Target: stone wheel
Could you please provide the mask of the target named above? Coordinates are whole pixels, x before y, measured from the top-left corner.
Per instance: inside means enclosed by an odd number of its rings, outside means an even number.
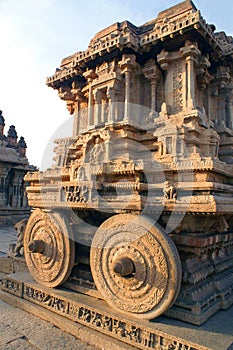
[[[141,215],[139,216],[131,214],[120,214],[112,217],[105,221],[98,229],[93,240],[90,254],[91,268],[92,274],[96,285],[99,291],[107,303],[114,308],[123,311],[127,314],[142,319],[152,319],[162,314],[173,304],[177,297],[180,290],[181,276],[181,264],[178,252],[172,240],[162,229],[157,227],[151,219]]]
[[[65,282],[69,276],[74,265],[75,251],[75,245],[69,225],[65,216],[61,213],[46,213],[37,208],[31,215],[27,224],[24,237],[24,243],[25,259],[30,272],[33,278],[38,282],[48,287],[55,287]]]

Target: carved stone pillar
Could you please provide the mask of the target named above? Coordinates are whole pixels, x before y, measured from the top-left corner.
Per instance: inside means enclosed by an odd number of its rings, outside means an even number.
[[[209,57],[201,56],[197,67],[196,68],[197,85],[198,89],[197,88],[199,95],[199,99],[197,98],[198,96],[196,96],[196,102],[200,107],[204,107],[206,112],[207,116],[211,116],[210,95],[210,83],[213,77],[209,74],[208,69],[211,65],[208,58]]]
[[[195,89],[196,74],[195,71],[194,64],[198,64],[198,59],[201,55],[201,53],[198,48],[196,43],[193,43],[189,41],[186,41],[184,47],[180,50],[183,56],[186,60],[186,85],[187,83],[186,90],[186,108],[191,109],[196,108]]]
[[[157,65],[156,65],[154,60],[149,60],[145,65],[143,69],[143,73],[147,79],[149,79],[151,83],[151,108],[152,112],[157,111],[157,84],[161,77],[161,72]]]
[[[89,85],[89,89],[88,104],[88,127],[89,127],[94,124],[93,115],[93,99],[92,84],[93,78],[94,80],[97,76],[94,70],[88,70],[82,74],[86,78]]]
[[[23,189],[23,193],[22,206],[23,208],[27,208],[28,206],[28,200],[26,192],[26,187],[24,183]]]
[[[85,101],[85,97],[81,90],[81,87],[76,84],[78,83],[74,82],[73,81],[71,92],[74,97],[75,101],[74,119],[73,126],[73,136],[77,136],[79,134],[80,126],[80,106],[81,102]]]
[[[124,120],[127,121],[130,119],[130,112],[131,92],[131,82],[133,71],[137,65],[135,55],[131,54],[123,54],[122,59],[119,63],[120,69],[121,67],[122,72],[125,76],[125,99],[124,116]]]
[[[186,100],[185,93],[186,82],[185,79],[185,71],[186,63],[184,58],[183,58],[181,50],[176,52],[168,52],[164,50],[157,56],[157,61],[160,66],[165,72],[165,78],[164,89],[165,103],[162,104],[161,111],[165,116],[167,112],[170,113],[178,113],[184,110],[186,107],[185,98]],[[165,115],[162,111],[166,110]]]
[[[18,206],[19,208],[23,206],[23,197],[24,185],[23,181],[24,173],[20,173],[19,175],[18,184]]]
[[[102,102],[102,91],[99,89],[95,89],[94,91],[93,89],[94,103],[95,101],[94,116],[94,124],[97,126],[101,124],[101,120]]]
[[[105,162],[109,162],[111,159],[111,150],[112,144],[111,140],[105,140],[104,144],[105,146],[104,160]]]
[[[129,69],[128,68],[125,72],[125,104],[124,115],[124,119],[127,120],[130,118],[130,78],[131,70]]]
[[[0,176],[0,207],[5,205],[5,177],[1,175]]]
[[[158,99],[156,99],[157,93],[157,82],[156,78],[152,77],[154,78],[149,79],[151,80],[151,109],[152,111],[157,110],[156,100]]]
[[[186,58],[187,68],[187,73],[186,71],[187,77],[187,98],[186,102],[187,104],[187,108],[191,109],[194,107],[195,95],[195,90],[194,71],[194,61],[192,57],[190,56]]]
[[[166,109],[168,105],[171,104],[171,98],[168,97],[172,96],[171,82],[171,74],[169,74],[169,70],[170,56],[168,52],[164,50],[162,50],[160,54],[157,55],[157,61],[161,68],[161,69],[165,71],[165,79],[164,88],[165,94],[164,92],[165,97],[165,101],[162,103],[161,112],[163,112],[162,107],[164,110],[166,106]]]
[[[231,128],[232,124],[232,106],[231,99],[232,101],[231,95],[232,97],[233,88],[231,82],[231,78],[230,71],[229,67],[221,66],[219,66],[217,70],[216,79],[216,84],[218,87],[218,99],[219,109],[218,114],[220,117],[220,121],[219,119],[220,124],[224,124],[228,127]]]
[[[14,181],[11,186],[12,186],[12,201],[11,205],[14,209],[15,208],[18,206],[18,186],[17,182]]]
[[[227,94],[227,111],[226,122],[226,126],[231,129],[233,128],[233,93],[232,89],[233,91],[232,87],[231,90],[229,94]]]
[[[108,121],[110,122],[114,122],[115,120],[115,98],[116,94],[114,88],[112,87],[108,87],[107,92],[107,97],[109,101],[109,117]]]
[[[73,127],[73,136],[77,136],[79,132],[79,116],[78,118],[79,112],[79,103],[77,100],[77,108],[74,114]]]
[[[233,126],[233,94],[230,95],[232,96],[230,96],[228,101],[229,105],[229,117],[231,125],[230,126],[232,130]]]
[[[88,126],[92,125],[93,123],[93,99],[92,90],[91,81],[89,81],[89,89],[88,106]]]
[[[102,98],[101,107],[102,105],[101,112],[101,123],[105,123],[106,121],[106,117],[105,119],[106,114],[107,104],[107,97],[105,93],[103,93]]]

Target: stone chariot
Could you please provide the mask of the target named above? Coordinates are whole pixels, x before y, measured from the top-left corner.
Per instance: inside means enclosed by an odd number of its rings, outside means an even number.
[[[28,172],[25,180],[31,184],[27,188],[29,204],[34,208],[27,224],[24,240],[25,257],[29,269],[34,279],[45,286],[53,288],[62,284],[66,287],[104,300],[114,308],[130,316],[143,319],[151,319],[163,314],[199,325],[221,308],[226,310],[233,302],[233,105],[233,39],[222,32],[216,33],[213,25],[208,25],[192,2],[188,0],[158,14],[157,18],[141,26],[137,27],[129,22],[116,23],[96,34],[85,51],[76,53],[62,60],[60,68],[47,81],[47,85],[57,90],[60,98],[66,101],[68,109],[74,119],[73,136],[56,140],[56,158],[53,167],[43,172]]]

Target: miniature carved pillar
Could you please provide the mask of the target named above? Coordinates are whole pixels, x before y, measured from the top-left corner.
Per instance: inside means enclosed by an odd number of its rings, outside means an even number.
[[[206,112],[209,117],[210,113],[210,99],[209,94],[210,96],[209,88],[210,82],[212,78],[208,71],[209,66],[210,67],[209,57],[208,55],[206,56],[200,56],[198,62],[196,69],[196,72],[197,86],[199,93],[199,97],[197,93],[196,103],[201,107],[204,107]]]
[[[101,123],[101,118],[102,100],[102,91],[99,89],[97,89],[93,92],[95,104],[94,117],[94,124],[96,125],[100,125]]]
[[[19,178],[18,185],[18,207],[22,207],[23,205],[23,200],[24,188],[24,184],[23,179],[24,173],[21,173]]]
[[[101,123],[104,123],[105,122],[105,118],[106,104],[107,97],[105,98],[103,98],[107,95],[103,94],[102,102],[101,113]]]
[[[26,187],[24,183],[23,187],[23,191],[22,206],[23,208],[27,208],[28,206],[28,200],[26,191]]]
[[[73,129],[73,136],[77,136],[79,132],[79,102],[77,102],[77,108],[74,114]]]
[[[231,95],[228,101],[229,101],[229,111],[231,124],[231,128],[233,128],[233,95]]]
[[[129,69],[125,71],[125,104],[124,115],[124,119],[128,120],[130,116],[130,104],[129,106],[130,100],[130,76],[131,72]]]
[[[109,117],[108,121],[110,122],[114,122],[115,120],[115,92],[113,87],[108,87],[107,92],[107,97],[109,100]]]
[[[221,66],[217,67],[216,81],[219,88],[218,94],[219,106],[219,108],[220,122],[225,124],[227,127],[231,128],[232,120],[232,102],[231,104],[232,97],[232,93],[233,87],[231,83],[231,78],[230,71],[229,67]]]
[[[88,126],[92,125],[93,123],[93,107],[92,109],[93,103],[92,90],[91,81],[89,81],[89,90],[88,105]]]
[[[124,120],[129,120],[130,118],[130,112],[131,92],[131,81],[132,77],[131,76],[133,71],[137,64],[135,55],[129,54],[123,54],[122,59],[119,63],[120,67],[122,71],[122,74],[125,74],[125,99],[124,116]]]
[[[156,78],[151,78],[151,110],[154,111],[152,110],[157,110],[156,102],[158,101],[156,101],[157,89],[157,83]]]
[[[227,123],[226,123],[228,128],[232,129],[233,127],[233,93],[232,93],[227,96]]]
[[[13,208],[14,206],[14,208],[18,206],[18,184],[15,180],[12,184],[13,189],[12,198],[12,202],[11,204]]]
[[[97,76],[94,71],[95,70],[88,70],[82,74],[86,78],[89,85],[89,89],[88,104],[88,126],[94,125],[93,124],[93,97],[92,86],[93,78],[94,80]]]
[[[186,41],[184,47],[180,49],[180,51],[182,55],[186,60],[186,85],[187,83],[186,90],[186,108],[191,109],[195,108],[196,103],[195,98],[195,86],[196,74],[194,66],[195,62],[196,64],[198,63],[198,59],[201,55],[201,52],[199,51],[197,43],[193,43],[189,41]]]
[[[150,80],[151,84],[151,108],[152,112],[155,111],[157,111],[157,85],[159,80],[161,76],[161,72],[156,64],[154,60],[149,60],[145,65],[144,69],[143,67],[143,72],[146,78]]]
[[[187,108],[193,109],[192,108],[194,107],[195,95],[195,90],[194,71],[194,61],[192,57],[190,56],[186,58],[187,68],[187,73],[186,71],[187,76],[187,80],[186,78],[187,84],[187,98],[186,102],[187,104]]]
[[[163,50],[162,50],[160,54],[157,55],[157,61],[161,68],[163,70],[166,72],[165,75],[164,92],[165,90],[165,100],[161,107],[161,112],[167,113],[167,107],[170,105],[172,105],[172,87],[171,89],[172,83],[172,76],[170,66],[171,55],[167,51]]]
[[[111,150],[112,144],[111,140],[107,140],[109,139],[105,140],[104,144],[105,146],[104,161],[107,162],[111,160]]]
[[[76,87],[74,82],[72,85],[72,87],[73,87],[71,91],[75,98],[76,103],[76,107],[74,115],[73,133],[73,136],[77,136],[79,133],[80,125],[80,105],[85,99],[85,98],[82,92],[80,87]]]
[[[4,206],[5,204],[5,192],[4,194],[5,190],[5,176],[2,176],[1,174],[0,179],[0,206]]]

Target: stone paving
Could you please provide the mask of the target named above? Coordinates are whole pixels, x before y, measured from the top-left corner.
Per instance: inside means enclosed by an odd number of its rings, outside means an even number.
[[[6,303],[0,299],[0,350],[49,350],[58,349],[66,350],[71,349],[86,350],[97,349],[94,347],[86,344],[72,335],[62,331],[50,323]],[[9,244],[17,242],[17,233],[13,227],[4,227],[0,227],[0,257],[6,256],[9,248]],[[0,272],[0,281],[4,275]]]
[[[12,306],[0,300],[0,350],[49,350],[56,349],[69,350],[73,349],[84,350],[88,350],[95,349],[95,347],[83,343],[82,341],[71,335],[62,331],[53,325],[20,309]]]

